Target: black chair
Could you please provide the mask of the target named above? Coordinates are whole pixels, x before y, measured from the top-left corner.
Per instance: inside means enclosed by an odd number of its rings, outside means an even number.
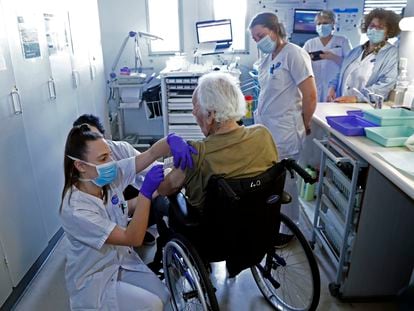
[[[260,290],[271,305],[278,309],[289,310],[315,310],[319,302],[320,288],[319,270],[311,249],[304,236],[293,222],[280,212],[280,205],[290,199],[283,190],[287,170],[296,170],[308,181],[313,179],[292,160],[284,160],[256,177],[239,179],[225,179],[220,176],[213,176],[208,183],[205,207],[201,213],[186,205],[185,197],[181,193],[171,198],[169,224],[170,232],[163,253],[163,266],[166,283],[171,292],[176,310],[182,310],[195,305],[202,310],[220,310],[207,272],[210,262],[225,261],[230,277],[234,277],[244,269],[251,268],[255,280]],[[275,248],[281,222],[287,227],[294,238],[286,248],[281,249]]]

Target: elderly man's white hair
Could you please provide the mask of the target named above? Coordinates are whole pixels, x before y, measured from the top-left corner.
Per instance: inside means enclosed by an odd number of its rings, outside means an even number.
[[[212,72],[202,76],[199,80],[196,91],[197,101],[204,113],[211,112],[215,112],[215,118],[216,122],[221,122],[229,120],[238,121],[245,115],[245,102],[244,97],[237,83],[236,78],[226,73]]]

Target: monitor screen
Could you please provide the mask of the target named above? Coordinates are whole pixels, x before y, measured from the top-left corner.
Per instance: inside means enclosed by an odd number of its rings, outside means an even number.
[[[232,44],[232,32],[231,23],[230,19],[224,19],[222,20],[214,20],[197,22],[196,27],[197,37],[198,43],[210,42],[225,43]]]
[[[316,15],[320,12],[320,10],[300,9],[295,9],[294,14],[294,19],[293,32],[296,33],[316,33],[316,29],[315,22],[314,20]]]

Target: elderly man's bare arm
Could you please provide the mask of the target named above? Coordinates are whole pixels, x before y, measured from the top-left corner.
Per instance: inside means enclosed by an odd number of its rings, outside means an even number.
[[[166,175],[164,180],[160,185],[158,189],[158,193],[161,195],[170,195],[174,193],[175,193],[181,189],[184,183],[185,177],[185,172],[180,169],[175,169],[175,168],[167,175]]]

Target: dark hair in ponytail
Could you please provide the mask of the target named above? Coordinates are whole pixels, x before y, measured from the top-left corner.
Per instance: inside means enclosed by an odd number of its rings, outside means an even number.
[[[88,124],[81,124],[72,128],[67,137],[64,154],[64,178],[65,178],[63,190],[62,192],[60,210],[62,209],[62,204],[65,196],[68,190],[78,181],[80,176],[79,172],[74,165],[74,160],[68,157],[69,156],[79,159],[83,160],[86,158],[85,155],[87,151],[87,141],[95,141],[104,137],[100,134],[91,130]],[[104,199],[106,202],[107,196],[107,190],[104,186]]]

